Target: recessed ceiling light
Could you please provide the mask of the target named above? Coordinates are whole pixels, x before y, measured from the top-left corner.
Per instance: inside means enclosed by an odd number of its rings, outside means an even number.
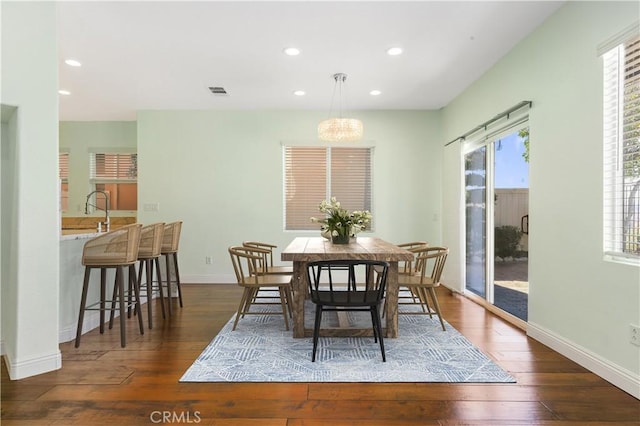
[[[70,66],[76,67],[80,67],[82,64],[78,61],[74,59],[68,59],[64,61],[66,62],[65,63]]]
[[[297,90],[293,92],[294,95],[299,96],[303,96],[307,93],[305,91],[301,90]]]
[[[394,56],[402,54],[403,50],[402,48],[398,47],[392,47],[387,50],[387,54]]]
[[[300,50],[297,48],[294,47],[284,48],[284,53],[290,56],[295,56],[300,54]]]
[[[60,89],[62,90],[58,90],[58,93],[61,95],[69,95],[72,93],[66,90]]]
[[[370,93],[370,95],[375,96],[377,96],[381,94],[382,92],[379,90],[372,90]]]

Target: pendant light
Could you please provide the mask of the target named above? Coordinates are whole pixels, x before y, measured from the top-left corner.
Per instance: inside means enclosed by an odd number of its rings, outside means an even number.
[[[337,73],[333,75],[335,81],[330,112],[329,115],[331,115],[333,108],[333,103],[337,90],[339,95],[339,105],[338,116],[321,121],[318,126],[318,137],[322,140],[332,142],[340,142],[357,141],[363,138],[363,125],[362,121],[352,118],[344,118],[342,115],[343,111],[342,104],[342,96],[343,86],[346,80],[347,75],[343,73]]]

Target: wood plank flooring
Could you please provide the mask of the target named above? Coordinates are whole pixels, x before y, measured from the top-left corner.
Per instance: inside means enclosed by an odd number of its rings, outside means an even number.
[[[640,401],[545,346],[527,337],[522,331],[461,296],[439,288],[439,299],[445,319],[517,379],[516,384],[463,384],[407,383],[402,384],[338,383],[178,383],[180,377],[236,310],[242,291],[235,285],[184,285],[184,309],[174,305],[174,317],[163,320],[156,299],[154,328],[139,336],[135,319],[128,320],[127,348],[120,348],[118,327],[101,334],[95,330],[83,336],[80,348],[73,348],[73,342],[61,344],[63,362],[61,370],[17,381],[10,381],[3,362],[1,377],[1,425],[105,425],[188,424],[229,426],[312,426],[499,425],[640,425]]]

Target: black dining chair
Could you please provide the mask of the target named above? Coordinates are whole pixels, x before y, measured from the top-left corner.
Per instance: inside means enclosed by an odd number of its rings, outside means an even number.
[[[380,315],[380,307],[384,298],[389,264],[383,261],[363,260],[329,260],[311,262],[307,263],[307,274],[309,285],[310,300],[316,305],[316,310],[313,337],[313,343],[312,362],[315,362],[323,311],[370,311],[374,340],[379,341],[383,362],[386,361]]]

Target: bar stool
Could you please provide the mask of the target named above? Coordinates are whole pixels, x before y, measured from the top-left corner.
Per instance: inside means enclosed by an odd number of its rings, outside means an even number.
[[[125,318],[125,307],[133,305],[138,315],[140,333],[144,334],[139,298],[139,288],[136,278],[135,264],[137,260],[142,224],[133,224],[111,231],[87,241],[83,248],[82,263],[85,267],[84,278],[76,337],[75,348],[79,348],[85,311],[90,310],[100,310],[100,333],[104,334],[105,312],[117,309],[120,314],[121,347],[126,347]],[[100,297],[99,301],[87,306],[87,298],[91,269],[100,269]],[[107,300],[106,295],[106,271],[111,268],[115,268],[115,287],[118,291],[119,297],[117,306],[115,299]],[[134,299],[125,304],[125,296],[123,275],[125,267],[128,267],[128,277],[134,293]],[[108,302],[110,307],[106,308]]]
[[[175,280],[177,287],[180,307],[183,307],[183,303],[177,255],[181,231],[182,221],[177,221],[165,224],[161,251],[161,255],[166,257],[166,276],[168,300],[168,309],[169,315],[172,315],[172,296],[171,287],[172,283],[171,274],[171,258],[173,261],[173,265],[175,273]]]
[[[148,324],[150,330],[152,327],[152,297],[154,289],[158,290],[161,302],[162,315],[165,319],[165,314],[164,299],[162,281],[159,258],[160,260],[165,223],[161,222],[144,226],[141,231],[140,243],[138,253],[139,268],[138,273],[138,283],[140,287],[140,294],[146,293],[147,299]],[[158,286],[153,286],[154,281],[153,278],[154,268],[156,274]],[[143,269],[146,275],[146,285],[143,285],[142,279]]]

